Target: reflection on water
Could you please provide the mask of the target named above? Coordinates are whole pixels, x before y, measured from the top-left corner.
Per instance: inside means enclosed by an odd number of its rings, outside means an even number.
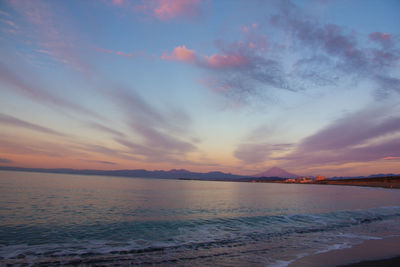
[[[166,257],[181,264],[210,265],[227,262],[233,265],[242,265],[252,259],[265,264],[270,264],[279,260],[290,260],[303,253],[347,245],[366,238],[374,238],[399,232],[400,204],[400,190],[317,185],[241,183],[108,177],[15,172],[2,172],[0,176],[0,254],[5,260],[28,262],[50,257],[53,261],[62,259],[67,262],[72,259],[97,263],[112,262],[139,263],[160,261],[165,263]]]

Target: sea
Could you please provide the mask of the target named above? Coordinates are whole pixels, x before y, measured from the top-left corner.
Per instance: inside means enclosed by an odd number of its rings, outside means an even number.
[[[364,241],[400,235],[400,190],[349,186],[230,182],[135,178],[0,171],[0,265],[36,266],[80,265],[123,266],[127,265],[154,266],[285,266],[305,256],[353,246]]]

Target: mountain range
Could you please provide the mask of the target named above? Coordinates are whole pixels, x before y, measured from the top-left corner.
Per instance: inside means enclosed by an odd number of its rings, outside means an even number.
[[[187,170],[181,169],[174,169],[167,171],[161,170],[157,170],[151,171],[142,169],[126,170],[91,170],[73,169],[63,168],[55,169],[33,168],[11,167],[0,167],[0,170],[19,171],[35,172],[54,173],[72,174],[91,175],[113,176],[124,177],[150,178],[171,179],[186,179],[209,180],[237,180],[248,179],[250,176],[237,175],[229,173],[217,172],[219,171],[205,173],[193,172]]]
[[[294,178],[298,176],[278,167],[273,167],[261,173],[247,176],[220,172],[218,171],[202,173],[198,172],[193,172],[183,169],[173,169],[168,171],[158,170],[151,171],[142,169],[124,170],[101,170],[79,169],[59,168],[55,169],[35,168],[28,168],[4,166],[0,166],[0,170],[13,171],[39,172],[48,173],[76,174],[85,175],[96,175],[107,176],[128,177],[150,178],[171,179],[183,179],[204,180],[227,181],[251,181],[255,180],[260,181],[273,181],[284,180],[284,178]],[[399,176],[399,174],[375,174],[368,176],[346,177],[334,177],[328,178],[333,180],[348,179],[371,178],[380,177]]]

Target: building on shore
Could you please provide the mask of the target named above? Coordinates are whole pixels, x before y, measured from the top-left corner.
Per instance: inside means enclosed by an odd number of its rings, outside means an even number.
[[[316,176],[315,178],[310,176],[304,177],[298,176],[297,178],[293,178],[287,179],[283,182],[290,183],[311,183],[326,180],[326,177],[324,176]]]
[[[313,178],[311,177],[299,177],[301,176],[297,177],[296,182],[297,183],[311,183],[313,182]]]

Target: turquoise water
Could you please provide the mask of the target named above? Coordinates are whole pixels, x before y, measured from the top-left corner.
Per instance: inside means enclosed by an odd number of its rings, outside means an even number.
[[[365,240],[400,235],[400,190],[338,186],[197,181],[108,177],[0,171],[0,257],[1,263],[50,265],[67,264],[137,265],[222,266],[283,266],[296,259],[306,255],[353,245]]]

